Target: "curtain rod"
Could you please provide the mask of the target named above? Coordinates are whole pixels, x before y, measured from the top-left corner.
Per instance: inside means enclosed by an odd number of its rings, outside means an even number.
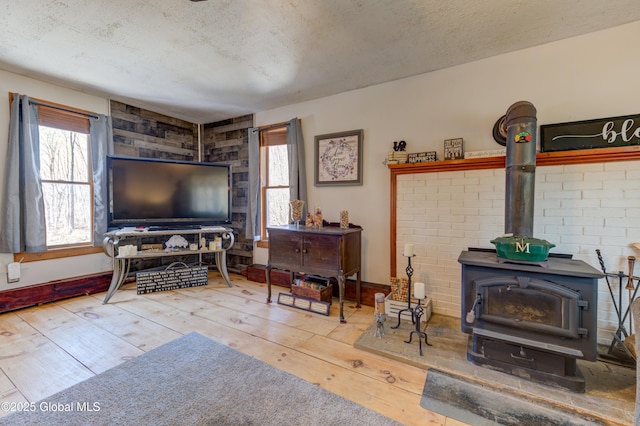
[[[289,126],[290,124],[289,122],[285,122],[287,123],[276,124],[264,127],[260,127],[253,130],[253,132],[257,132],[274,129],[274,128],[285,127]]]
[[[98,119],[100,118],[98,115],[94,114],[77,111],[70,109],[58,106],[48,104],[39,102],[31,99],[28,100],[32,104],[49,108],[60,110],[71,113],[84,116],[91,117]]]

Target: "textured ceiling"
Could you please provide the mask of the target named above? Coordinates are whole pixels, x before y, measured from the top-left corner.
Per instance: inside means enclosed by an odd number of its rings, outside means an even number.
[[[158,112],[200,123],[210,122],[395,80],[553,41],[640,20],[640,1],[634,0],[214,0],[195,2],[184,0],[19,0],[0,3],[0,68],[9,71],[133,104]]]

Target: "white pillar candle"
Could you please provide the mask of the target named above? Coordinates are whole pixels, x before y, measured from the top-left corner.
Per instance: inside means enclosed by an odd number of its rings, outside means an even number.
[[[414,286],[414,297],[417,299],[424,299],[425,297],[425,284],[421,282],[416,282]]]
[[[413,256],[413,253],[414,245],[410,243],[406,243],[404,246],[404,255],[405,257],[409,257]]]
[[[375,293],[374,297],[375,303],[375,311],[380,314],[384,314],[385,312],[385,294],[383,293]]]

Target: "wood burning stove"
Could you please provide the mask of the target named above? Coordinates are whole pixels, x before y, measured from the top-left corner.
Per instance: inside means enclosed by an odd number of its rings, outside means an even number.
[[[469,361],[538,382],[566,388],[576,392],[585,392],[585,382],[576,364],[577,359],[595,361],[597,356],[597,281],[603,274],[582,261],[572,259],[568,256],[557,257],[551,256],[544,262],[516,262],[499,258],[492,250],[470,250],[462,252],[458,260],[462,265],[462,331],[470,335],[467,356]]]
[[[518,240],[513,255],[507,250],[499,256],[490,250],[463,250],[458,260],[462,265],[461,305],[462,315],[462,331],[470,335],[466,358],[474,363],[546,384],[563,387],[576,392],[585,392],[585,381],[577,366],[576,359],[595,361],[597,356],[597,281],[603,274],[582,261],[572,259],[570,255],[549,255],[533,262],[528,241],[532,240],[536,150],[536,110],[530,102],[520,101],[509,107],[504,121],[507,133],[505,166],[506,170],[505,205],[505,238]],[[555,246],[545,241],[546,248]]]

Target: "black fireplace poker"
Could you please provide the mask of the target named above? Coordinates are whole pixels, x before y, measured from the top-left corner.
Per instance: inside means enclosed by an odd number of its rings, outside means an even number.
[[[631,306],[637,295],[640,284],[640,277],[633,276],[633,265],[635,262],[635,257],[629,257],[629,273],[625,274],[622,270],[617,273],[608,273],[600,250],[596,248],[596,253],[603,273],[605,278],[618,321],[617,329],[612,335],[612,339],[607,353],[611,355],[616,347],[620,348],[629,357],[633,359],[636,358],[622,342],[629,336],[632,329],[632,324],[629,324],[629,332],[626,328],[624,324],[627,318],[630,314]],[[618,289],[617,302],[609,278],[618,278]],[[623,309],[623,297],[622,299],[623,288],[629,289],[629,298],[627,302],[627,307]],[[634,280],[638,280],[638,286],[633,284]],[[623,287],[626,280],[627,286]]]

